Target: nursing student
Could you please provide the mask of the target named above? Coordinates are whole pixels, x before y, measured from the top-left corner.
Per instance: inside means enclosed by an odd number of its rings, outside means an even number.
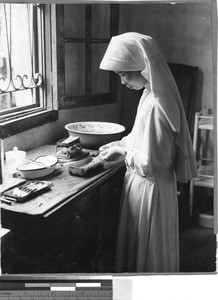
[[[144,89],[139,103],[134,125],[130,134],[121,140],[107,144],[100,149],[105,160],[109,160],[121,154],[125,157],[126,169],[121,199],[121,210],[117,243],[116,272],[139,272],[172,273],[179,272],[179,240],[178,217],[177,182],[186,183],[196,176],[196,163],[182,102],[176,84],[167,64],[155,42],[151,37],[134,32],[131,32],[112,37],[105,54],[100,65],[100,69],[117,72],[121,79],[121,83],[134,90]]]

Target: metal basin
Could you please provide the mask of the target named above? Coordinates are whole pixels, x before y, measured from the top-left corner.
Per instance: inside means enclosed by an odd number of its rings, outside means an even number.
[[[117,140],[121,138],[121,134],[125,131],[125,127],[121,125],[116,123],[104,122],[88,121],[90,122],[78,122],[70,123],[65,126],[65,129],[67,129],[70,136],[78,136],[80,139],[82,146],[82,147],[90,149],[97,149],[103,145],[112,141],[113,141]]]

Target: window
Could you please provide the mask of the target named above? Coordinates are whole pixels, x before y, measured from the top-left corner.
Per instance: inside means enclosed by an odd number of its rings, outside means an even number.
[[[119,5],[115,4],[67,4],[57,6],[58,22],[57,26],[58,30],[58,67],[59,65],[58,79],[59,109],[84,106],[97,105],[116,102],[117,84],[117,77],[111,72],[106,72],[99,69],[99,65],[109,43],[111,36],[118,34],[119,18]]]
[[[2,3],[0,6],[0,111],[1,137],[3,138],[35,126],[44,119],[49,120],[47,113],[52,110],[52,91],[51,70],[52,66],[51,47],[51,6],[38,4],[8,4]],[[27,117],[32,117],[32,121],[28,123],[25,122]],[[19,126],[14,125],[19,121]]]

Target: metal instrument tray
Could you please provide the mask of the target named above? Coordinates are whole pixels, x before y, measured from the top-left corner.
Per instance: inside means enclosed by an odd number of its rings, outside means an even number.
[[[24,184],[20,186],[12,188],[8,190],[3,193],[3,197],[1,197],[1,201],[3,201],[4,203],[4,199],[6,200],[5,202],[23,202],[28,200],[40,193],[44,192],[46,190],[50,189],[52,185],[52,182],[35,180],[37,181],[31,181]]]

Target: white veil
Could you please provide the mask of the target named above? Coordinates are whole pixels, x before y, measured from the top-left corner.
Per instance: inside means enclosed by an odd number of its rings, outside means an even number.
[[[196,162],[189,131],[183,106],[177,86],[166,62],[153,39],[148,36],[133,32],[129,32],[116,36],[112,37],[106,52],[100,65],[101,69],[118,72],[123,71],[141,71],[141,74],[149,81],[153,95],[159,103],[173,131],[177,132],[176,143],[178,147],[177,155],[175,165],[175,170],[177,177],[177,181],[182,182],[186,182],[197,175],[196,168]]]

